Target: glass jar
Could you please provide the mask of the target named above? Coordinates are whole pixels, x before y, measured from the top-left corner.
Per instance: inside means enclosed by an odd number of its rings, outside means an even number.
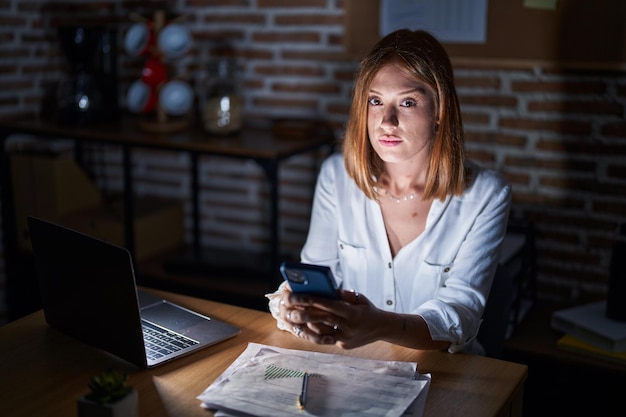
[[[209,63],[207,77],[204,83],[204,87],[203,98],[201,108],[201,115],[204,129],[211,134],[220,135],[226,135],[238,132],[242,126],[242,121],[243,99],[239,92],[236,76],[237,69],[235,60],[231,58],[221,58]]]

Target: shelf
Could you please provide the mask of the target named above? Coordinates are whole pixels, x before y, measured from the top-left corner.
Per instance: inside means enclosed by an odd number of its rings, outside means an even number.
[[[275,290],[281,281],[277,271],[273,273],[270,269],[272,259],[266,254],[256,254],[231,251],[213,248],[205,248],[199,256],[183,249],[156,257],[140,263],[137,267],[138,284],[183,293],[199,297],[234,304],[265,311],[267,310],[267,301],[264,294]]]
[[[122,151],[123,206],[123,246],[129,249],[138,266],[136,270],[138,283],[173,290],[211,299],[257,308],[263,308],[265,293],[274,289],[280,281],[278,274],[280,239],[279,208],[280,192],[279,171],[282,163],[293,156],[311,152],[315,158],[320,158],[332,151],[335,144],[333,132],[327,124],[318,120],[267,120],[273,123],[271,128],[245,127],[238,134],[225,137],[212,137],[196,125],[168,134],[154,134],[138,129],[137,118],[125,116],[116,121],[93,126],[64,126],[41,119],[8,120],[0,122],[0,196],[7,280],[10,287],[21,282],[22,268],[17,238],[13,189],[13,178],[9,160],[11,151],[7,148],[8,139],[15,134],[33,135],[42,140],[51,142],[72,140],[74,147],[74,157],[79,163],[86,144],[103,144],[117,146]],[[191,215],[192,225],[192,247],[200,248],[201,234],[200,195],[202,187],[199,171],[203,156],[209,155],[229,158],[235,161],[253,161],[263,170],[268,189],[269,210],[268,214],[269,236],[267,255],[249,255],[202,248],[197,250],[202,256],[193,256],[183,253],[172,259],[163,257],[154,262],[138,258],[136,253],[135,214],[139,208],[135,202],[133,170],[133,151],[139,149],[155,149],[189,154],[189,191],[192,201]],[[10,302],[19,305],[26,299],[34,298],[35,290],[25,291],[20,287]]]

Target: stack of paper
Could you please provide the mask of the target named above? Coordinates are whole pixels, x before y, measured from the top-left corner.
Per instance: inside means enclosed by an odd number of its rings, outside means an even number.
[[[626,322],[620,322],[607,317],[605,313],[606,311],[606,301],[600,301],[556,311],[552,314],[551,324],[554,329],[571,335],[610,352],[621,352],[626,351]]]
[[[577,353],[580,353],[599,358],[623,364],[626,364],[626,351],[620,352],[612,352],[596,346],[569,334],[566,334],[557,341],[557,347],[566,350]]]
[[[198,397],[205,408],[217,410],[216,416],[260,416],[276,417],[297,415],[306,416],[329,416],[398,417],[404,415],[418,417],[422,415],[430,383],[430,375],[420,375],[417,371],[417,363],[368,360],[353,357],[287,349],[250,343],[245,351]],[[300,411],[297,403],[302,387],[302,378],[305,372],[309,374],[306,406]]]
[[[553,329],[566,333],[557,343],[558,347],[564,349],[624,363],[626,359],[626,322],[620,322],[606,317],[606,301],[600,301],[556,311],[552,314],[551,323]]]

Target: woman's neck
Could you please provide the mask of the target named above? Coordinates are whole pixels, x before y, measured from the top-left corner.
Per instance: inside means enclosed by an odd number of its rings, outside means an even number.
[[[385,164],[384,170],[379,179],[379,189],[385,190],[389,194],[398,198],[402,198],[409,195],[420,196],[423,192],[425,184],[426,170],[412,166],[402,166],[399,164]]]

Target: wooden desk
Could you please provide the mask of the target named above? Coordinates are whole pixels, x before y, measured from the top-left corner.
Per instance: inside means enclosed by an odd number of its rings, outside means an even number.
[[[316,346],[277,329],[274,320],[269,313],[208,301],[181,295],[152,290],[188,307],[239,326],[243,332],[234,338],[177,360],[148,370],[139,370],[126,362],[83,344],[48,327],[40,311],[0,327],[0,415],[7,417],[59,416],[68,417],[76,415],[76,399],[86,392],[89,378],[104,369],[112,368],[129,373],[129,382],[139,390],[140,415],[153,417],[164,416],[182,417],[207,416],[196,397],[243,352],[248,341],[293,349],[312,350],[385,360],[415,361],[421,373],[432,373],[432,383],[426,405],[425,416],[503,417],[508,416],[520,416],[527,369],[524,365],[478,356],[431,351],[417,351],[381,342],[350,351],[343,351],[337,348]]]

